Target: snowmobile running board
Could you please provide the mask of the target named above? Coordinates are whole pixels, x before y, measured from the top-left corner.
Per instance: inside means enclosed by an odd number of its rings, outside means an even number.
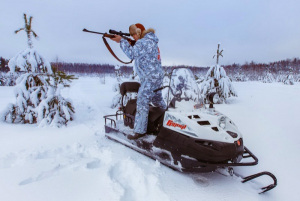
[[[191,167],[182,168],[181,162],[188,161],[185,157],[180,157],[182,156],[177,157],[169,153],[171,161],[163,160],[160,156],[154,155],[148,150],[141,148],[145,146],[145,142],[141,139],[134,141],[135,145],[130,141],[125,140],[128,134],[118,129],[117,128],[117,121],[122,120],[123,115],[122,111],[117,111],[116,114],[104,116],[105,120],[105,129],[106,137],[111,140],[119,143],[140,153],[154,160],[158,161],[162,164],[176,171],[190,173],[194,173],[213,172],[218,168],[227,167],[233,171],[232,166],[253,166],[258,164],[258,159],[248,148],[244,146],[244,152],[242,158],[251,158],[254,160],[250,162],[235,163],[231,162],[223,163],[210,163],[198,161],[189,161],[188,164]],[[236,174],[235,175],[242,178],[242,184],[255,179],[262,176],[267,175],[273,179],[274,183],[267,186],[261,188],[263,191],[258,194],[264,193],[276,187],[277,185],[277,178],[271,173],[265,171],[244,177],[240,175]],[[123,139],[111,133],[121,134],[125,138]],[[235,173],[229,171],[230,176]],[[150,149],[149,144],[146,144],[146,147]],[[152,134],[147,136],[153,136]]]

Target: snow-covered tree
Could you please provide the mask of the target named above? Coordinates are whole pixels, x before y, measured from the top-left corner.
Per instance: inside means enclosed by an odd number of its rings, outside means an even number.
[[[292,68],[289,68],[289,74],[284,77],[282,81],[283,81],[284,84],[289,85],[294,85],[295,80],[294,79],[293,72]]]
[[[5,86],[5,82],[6,82],[4,77],[2,73],[0,75],[0,86]]]
[[[248,81],[248,79],[245,74],[246,73],[241,72],[237,72],[233,77],[233,80],[237,82],[244,82]]]
[[[67,100],[61,96],[60,92],[64,87],[68,87],[68,85],[74,77],[73,75],[67,75],[62,72],[57,72],[54,70],[52,74],[40,73],[35,73],[29,72],[22,75],[17,79],[17,83],[15,91],[16,97],[16,103],[9,105],[4,117],[5,121],[12,123],[28,123],[30,124],[37,123],[40,125],[50,124],[48,125],[59,127],[66,124],[70,121],[74,119],[74,115],[75,111],[70,100]]]
[[[206,98],[208,94],[212,92],[216,92],[219,96],[220,98],[218,102],[219,103],[223,103],[228,98],[232,96],[237,96],[237,94],[235,90],[229,77],[227,76],[225,71],[223,67],[222,67],[218,64],[219,60],[219,56],[223,56],[222,54],[223,50],[219,51],[220,44],[218,44],[218,48],[216,58],[217,56],[217,61],[216,65],[212,66],[211,66],[206,75],[205,79],[202,83],[200,89],[200,91],[206,102]]]
[[[296,81],[295,79],[296,82],[300,82],[300,75],[299,73],[296,77]]]
[[[70,87],[69,83],[74,79],[78,79],[73,75],[67,75],[63,72],[53,69],[53,74],[46,75],[47,93],[45,99],[42,99],[39,105],[38,110],[38,122],[40,122],[40,125],[45,125],[49,124],[51,126],[57,126],[66,125],[68,122],[73,120],[74,118],[75,111],[73,106],[71,100],[63,98],[61,94],[61,90],[65,87]]]
[[[9,72],[7,74],[7,69],[9,69],[8,66],[8,61],[5,59],[1,57],[0,58],[0,86],[14,86],[16,82],[16,80],[18,76],[18,74],[14,74]]]
[[[32,17],[27,22],[27,17],[24,13],[25,27],[18,30],[14,33],[17,33],[22,30],[25,30],[27,34],[28,44],[28,48],[24,51],[21,52],[9,61],[8,65],[11,73],[20,72],[26,72],[17,79],[17,85],[15,90],[16,100],[16,104],[10,104],[4,115],[4,120],[13,123],[38,123],[41,125],[49,124],[53,126],[58,126],[65,125],[74,118],[74,112],[75,112],[70,100],[64,99],[60,94],[61,89],[68,86],[72,79],[76,79],[71,75],[66,75],[65,73],[57,71],[51,67],[50,63],[47,61],[34,50],[32,40],[31,41],[32,36],[37,37],[36,33],[31,29]]]
[[[17,73],[13,73],[9,72],[7,73],[1,73],[0,76],[0,86],[12,86],[16,85],[16,80],[19,76],[19,74]]]
[[[5,62],[4,58],[0,57],[0,69],[2,69],[5,64]]]
[[[287,75],[285,80],[283,82],[284,84],[289,85],[294,85],[294,81],[295,83],[294,78],[292,74],[288,74],[290,75]]]
[[[283,81],[285,77],[285,76],[282,71],[279,71],[279,72],[276,78],[276,82],[283,82]]]
[[[216,65],[211,67],[210,68],[208,72],[207,71],[206,77],[202,84],[201,85],[201,89],[200,91],[206,101],[206,99],[207,95],[212,92],[216,92],[219,96],[220,98],[218,102],[219,103],[223,103],[228,98],[232,96],[237,96],[237,94],[233,86],[231,81],[227,75],[223,67],[219,66],[220,65]]]
[[[120,66],[116,65],[115,68],[116,82],[113,86],[113,90],[115,93],[115,95],[112,100],[111,108],[116,108],[121,106],[122,97],[120,93],[120,87],[123,82],[139,82],[139,78],[134,74],[134,70],[132,73],[129,77],[130,78],[124,78],[120,70]],[[133,92],[134,93],[128,93],[124,96],[123,101],[123,103],[125,106],[128,100],[137,98],[137,93]]]
[[[173,70],[172,75],[170,78],[170,92],[174,95],[179,95],[183,98],[189,98],[187,99],[192,100],[196,101],[199,97],[199,90],[198,85],[195,81],[195,77],[191,70],[187,68],[181,68]],[[172,97],[170,93],[169,100],[172,100],[173,96]]]
[[[241,66],[239,65],[234,65],[236,66],[235,71],[235,73],[232,77],[232,79],[233,81],[242,82],[248,81],[248,77],[246,76],[244,71],[243,71]]]
[[[122,97],[120,93],[120,88],[122,81],[122,79],[120,71],[120,66],[116,65],[115,68],[115,74],[117,79],[115,80],[117,80],[115,84],[113,86],[113,91],[116,93],[114,97],[113,98],[112,102],[111,107],[112,108],[120,107],[121,105],[121,97]]]
[[[273,75],[270,70],[271,69],[268,69],[266,74],[265,75],[262,79],[262,82],[265,83],[272,83],[276,80],[275,79]]]
[[[171,77],[171,72],[169,72],[165,71],[164,78],[163,77],[163,82],[162,86],[169,86]],[[169,96],[171,95],[169,94],[168,94],[169,88],[166,88],[162,90],[162,96],[166,103],[169,101],[168,99],[168,95]],[[171,98],[169,97],[169,100]]]

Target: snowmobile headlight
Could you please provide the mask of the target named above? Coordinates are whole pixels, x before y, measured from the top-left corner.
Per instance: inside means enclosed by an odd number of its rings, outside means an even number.
[[[226,117],[223,116],[219,118],[219,126],[223,129],[227,128],[226,127]]]

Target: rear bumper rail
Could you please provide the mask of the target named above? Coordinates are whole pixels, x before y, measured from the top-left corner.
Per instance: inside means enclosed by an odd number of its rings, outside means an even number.
[[[110,127],[115,128],[116,128],[116,121],[123,118],[123,112],[120,110],[119,110],[115,113],[117,114],[107,115],[103,116],[103,117],[105,120],[105,126],[107,126],[108,122],[106,121],[110,121]]]

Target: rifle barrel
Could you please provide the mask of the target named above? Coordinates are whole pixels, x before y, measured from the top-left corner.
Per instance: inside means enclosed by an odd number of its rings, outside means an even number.
[[[97,34],[101,34],[102,35],[106,33],[97,32],[91,31],[90,31],[86,29],[83,29],[84,32],[94,33]]]

